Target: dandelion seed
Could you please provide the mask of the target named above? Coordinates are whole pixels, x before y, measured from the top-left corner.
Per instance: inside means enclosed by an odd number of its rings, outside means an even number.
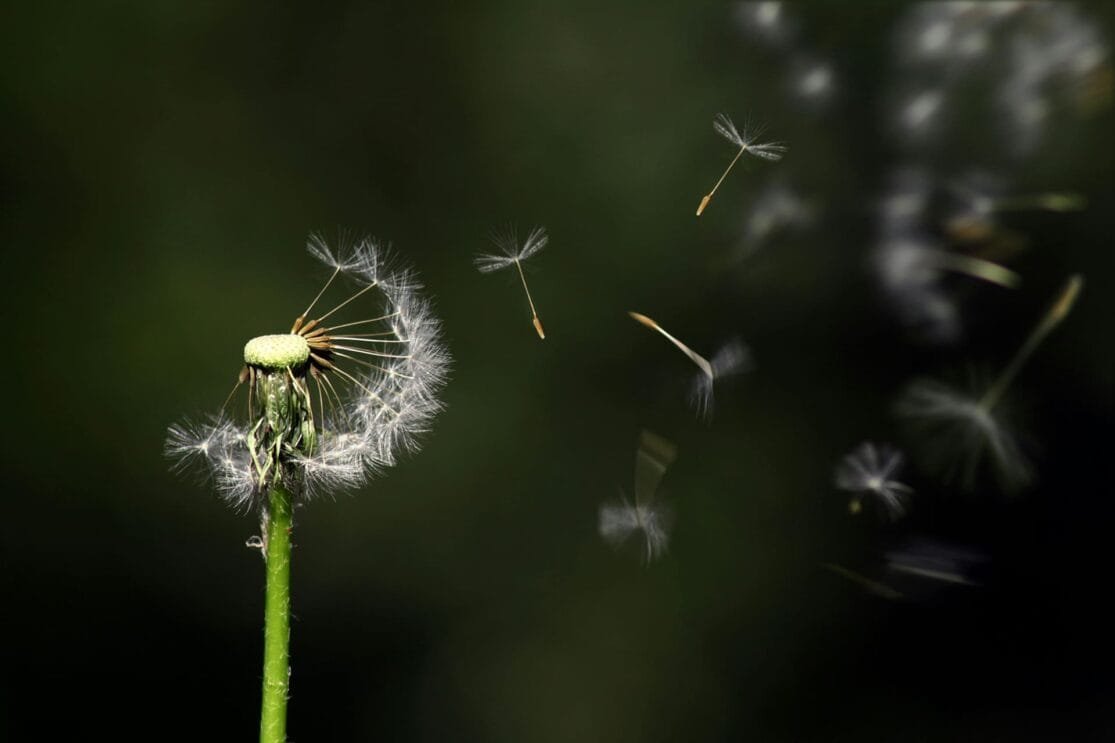
[[[948,479],[957,479],[969,490],[974,486],[978,468],[985,455],[989,456],[998,482],[1009,493],[1027,485],[1032,476],[1031,469],[1012,430],[1004,418],[1000,405],[1006,391],[1025,363],[1044,340],[1070,312],[1083,286],[1082,276],[1074,275],[1068,280],[1055,301],[996,379],[978,395],[969,395],[937,380],[919,380],[912,383],[896,406],[896,411],[925,442],[925,459]]]
[[[876,254],[879,269],[886,285],[893,291],[907,291],[935,283],[943,273],[957,274],[1010,289],[1017,288],[1021,282],[1021,277],[1015,272],[998,263],[975,256],[948,250],[928,244],[925,240],[913,239],[894,239],[883,242]]]
[[[714,383],[718,379],[747,371],[752,367],[752,359],[749,349],[739,340],[735,339],[721,347],[710,362],[664,329],[654,320],[640,313],[629,311],[628,315],[641,324],[659,333],[687,356],[699,368],[699,373],[693,382],[691,388],[691,400],[699,416],[706,419],[711,415]]]
[[[762,133],[761,129],[749,133],[746,126],[742,134],[736,127],[729,117],[723,114],[719,114],[714,118],[713,126],[715,131],[740,149],[709,193],[703,197],[696,211],[696,215],[700,216],[706,208],[717,190],[741,156],[746,152],[757,158],[773,161],[781,160],[788,148],[780,143],[757,143],[756,141]]]
[[[721,347],[713,356],[709,363],[711,376],[702,369],[693,379],[690,392],[690,400],[699,418],[707,421],[711,418],[714,400],[714,382],[723,378],[747,372],[753,368],[753,362],[749,348],[738,339],[733,339]]]
[[[481,254],[476,257],[474,262],[478,270],[484,274],[500,270],[512,265],[516,267],[524,289],[532,315],[532,323],[540,339],[545,339],[545,333],[529,291],[521,263],[539,252],[548,244],[548,235],[543,227],[534,227],[523,243],[519,244],[513,229],[501,235],[493,236],[493,241],[500,250],[502,254]]]
[[[896,411],[923,442],[923,458],[928,466],[949,481],[957,481],[968,491],[974,487],[978,466],[989,454],[997,480],[1007,491],[1014,491],[1028,483],[1031,477],[1030,467],[1002,411],[990,409],[980,403],[980,398],[936,380],[922,379],[911,384],[897,404]]]
[[[991,175],[981,172],[972,172],[950,184],[949,191],[953,203],[946,227],[949,235],[958,241],[971,243],[989,239],[997,231],[996,215],[1006,212],[1029,211],[1043,211],[1059,213],[1078,211],[1086,207],[1087,200],[1083,195],[1067,192],[1049,192],[1026,194],[1004,194],[1002,185]]]
[[[857,514],[862,510],[864,498],[869,496],[879,501],[889,519],[897,519],[905,513],[907,500],[913,491],[910,487],[893,478],[901,468],[905,457],[900,452],[887,445],[878,446],[869,442],[864,442],[851,453],[845,456],[836,469],[834,479],[836,487],[854,493],[848,505],[850,513]]]
[[[1049,192],[1008,196],[998,196],[982,191],[975,184],[956,184],[956,192],[960,202],[958,219],[989,219],[993,214],[1011,211],[1045,211],[1059,213],[1079,211],[1086,207],[1087,201],[1083,195],[1067,192]]]
[[[974,579],[973,574],[978,566],[987,562],[988,558],[979,552],[924,538],[914,538],[902,546],[886,553],[887,567],[888,571],[935,582],[978,587],[980,583]]]
[[[642,559],[646,564],[663,555],[667,549],[672,521],[672,512],[663,505],[656,503],[658,489],[665,472],[676,457],[676,448],[671,442],[648,431],[642,431],[636,455],[635,476],[635,495],[633,503],[627,501],[622,492],[618,501],[607,502],[601,506],[599,513],[598,530],[603,539],[616,549],[620,548],[634,535],[640,535],[642,543]]]
[[[820,563],[821,567],[856,584],[868,592],[889,600],[895,600],[903,598],[902,593],[879,581],[871,579],[860,573],[834,563]]]
[[[866,591],[890,600],[929,601],[944,589],[958,587],[972,588],[981,586],[979,575],[989,561],[986,555],[965,547],[961,547],[922,537],[915,537],[885,553],[884,576],[877,576],[873,570],[871,577],[834,563],[822,563],[821,567],[858,585]]]

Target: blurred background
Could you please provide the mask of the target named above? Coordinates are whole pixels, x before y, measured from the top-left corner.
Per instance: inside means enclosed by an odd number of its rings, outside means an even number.
[[[203,480],[172,475],[161,450],[169,423],[215,411],[234,382],[248,337],[285,330],[326,276],[302,248],[308,235],[373,234],[418,270],[443,320],[455,370],[425,448],[359,492],[307,504],[296,513],[289,738],[295,741],[816,741],[1101,740],[1115,734],[1110,592],[1112,502],[1112,9],[1100,3],[446,3],[13,3],[0,10],[0,236],[12,358],[4,367],[4,514],[0,522],[0,738],[15,741],[107,736],[120,740],[250,740],[258,734],[263,565],[245,543],[259,523],[226,507]],[[1078,306],[1017,377],[1008,402],[1037,481],[1011,496],[984,476],[968,492],[925,464],[892,408],[911,379],[1001,369],[1072,272],[1087,280]],[[646,566],[596,534],[600,503],[630,489],[640,429],[671,439],[679,451],[659,494],[677,516],[667,556]],[[912,455],[900,478],[917,489],[907,516],[891,523],[869,509],[854,517],[833,482],[833,467],[863,440],[893,443]],[[702,423],[685,401],[694,367],[663,340],[630,320],[625,311],[643,311],[705,355],[735,335],[751,347],[755,370],[718,384],[714,419]],[[503,225],[547,227],[551,245],[527,266],[547,339],[536,338],[514,274],[479,275],[471,260]],[[699,220],[693,211],[736,151],[710,127],[716,112],[761,124],[790,150],[778,164],[743,157]],[[934,270],[906,275],[890,259],[906,246],[994,258],[1022,276],[1015,290]],[[1073,209],[1052,211],[1039,194],[1072,194]]]

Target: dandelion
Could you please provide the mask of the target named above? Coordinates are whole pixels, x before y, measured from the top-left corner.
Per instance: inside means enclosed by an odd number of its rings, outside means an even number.
[[[714,119],[713,126],[715,131],[740,149],[709,193],[703,197],[696,212],[697,217],[701,215],[717,190],[728,174],[742,155],[747,152],[756,157],[772,161],[780,161],[788,148],[780,143],[757,143],[756,140],[763,134],[761,129],[749,133],[746,126],[742,135],[729,117],[723,114],[719,114]]]
[[[532,323],[540,339],[546,338],[544,330],[535,308],[522,268],[522,262],[539,252],[547,245],[549,239],[544,228],[534,227],[523,243],[519,244],[513,229],[509,229],[505,234],[493,236],[493,241],[500,250],[502,254],[481,254],[476,257],[474,262],[480,272],[487,273],[497,271],[512,265],[516,267],[524,289],[532,315]]]
[[[643,314],[631,311],[628,315],[641,324],[659,333],[685,354],[698,367],[699,371],[691,386],[690,395],[691,401],[699,417],[707,420],[711,416],[714,384],[718,379],[748,371],[753,364],[749,349],[738,339],[734,339],[720,348],[710,361],[694,351],[681,341],[662,328],[657,322]]]
[[[913,489],[892,477],[900,470],[904,460],[902,453],[887,445],[878,446],[869,442],[864,442],[852,452],[844,457],[836,469],[834,479],[836,487],[853,493],[849,506],[850,513],[857,514],[862,510],[864,497],[871,496],[877,500],[890,518],[897,519],[905,513],[907,501]]]
[[[634,503],[627,501],[622,492],[619,501],[608,502],[602,505],[599,512],[598,530],[603,539],[617,549],[627,542],[633,535],[641,535],[643,562],[648,563],[666,552],[673,515],[664,505],[656,503],[657,490],[663,476],[676,457],[676,447],[666,439],[644,430],[641,434],[636,454]]]
[[[267,585],[261,742],[284,741],[288,684],[289,596],[290,548],[294,506],[318,494],[361,485],[374,472],[395,462],[400,450],[415,449],[418,437],[441,406],[437,395],[447,373],[448,357],[441,343],[439,326],[409,273],[387,271],[378,248],[367,238],[338,254],[315,236],[308,244],[310,253],[333,270],[328,280],[287,333],[260,336],[249,340],[244,349],[244,365],[229,400],[240,386],[247,383],[247,421],[237,423],[223,412],[205,423],[183,423],[170,426],[165,449],[179,469],[197,461],[209,472],[219,493],[236,508],[259,511],[262,535],[248,542],[260,549],[266,563]],[[310,314],[342,274],[356,281],[357,290],[320,314]],[[344,316],[379,296],[376,311],[348,319]]]
[[[896,413],[926,440],[926,459],[947,477],[959,479],[966,490],[973,487],[978,467],[985,455],[989,455],[999,484],[1007,491],[1015,491],[1027,484],[1032,476],[1030,467],[1013,432],[1002,415],[1001,404],[1004,394],[1025,363],[1044,340],[1069,314],[1083,286],[1082,276],[1074,275],[1068,280],[1055,301],[996,379],[977,396],[972,396],[936,380],[918,380],[911,385],[896,406]]]

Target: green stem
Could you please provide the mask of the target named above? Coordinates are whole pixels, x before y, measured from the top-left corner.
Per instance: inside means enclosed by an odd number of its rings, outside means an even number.
[[[260,743],[286,743],[286,714],[290,672],[289,667],[289,631],[291,535],[293,510],[291,494],[280,485],[273,485],[269,495],[270,509],[266,540],[266,574],[265,637],[260,734]]]

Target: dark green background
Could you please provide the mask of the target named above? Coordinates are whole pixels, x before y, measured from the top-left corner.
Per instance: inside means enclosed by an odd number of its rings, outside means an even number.
[[[893,79],[891,33],[902,5],[837,3],[792,6],[806,40],[841,70],[840,98],[822,115],[792,107],[781,89],[786,60],[744,40],[724,4],[585,3],[331,4],[305,3],[14,3],[0,12],[0,218],[8,358],[4,368],[4,507],[0,522],[0,737],[11,740],[249,740],[256,736],[263,594],[261,561],[243,543],[259,527],[193,480],[173,477],[161,452],[167,424],[217,408],[235,377],[246,338],[284,330],[322,278],[302,247],[309,231],[369,233],[391,243],[420,273],[437,305],[456,364],[446,405],[422,451],[354,495],[313,503],[297,513],[290,730],[292,741],[908,741],[1097,739],[1112,729],[1111,559],[1112,507],[1112,113],[1061,117],[1045,146],[1010,173],[1019,191],[1074,190],[1090,199],[1084,213],[1011,217],[1031,246],[1015,265],[1026,280],[1021,292],[987,291],[965,343],[942,351],[908,342],[866,271],[876,198],[900,156],[881,125]],[[1018,379],[1042,478],[1038,487],[1009,502],[987,492],[961,498],[915,470],[916,512],[895,527],[850,517],[830,482],[833,464],[862,439],[904,441],[887,411],[911,375],[1007,359],[1066,275],[1080,270],[1089,282],[1076,312]],[[664,483],[678,520],[669,556],[648,568],[602,544],[594,531],[598,503],[630,485],[636,438],[642,426],[675,440],[680,454]],[[912,533],[973,545],[993,559],[983,588],[947,591],[924,603],[888,603],[817,567],[826,560],[868,570],[885,547]],[[754,348],[758,370],[725,386],[713,424],[701,426],[683,404],[686,360],[624,315],[629,308],[647,312],[701,351],[738,332]],[[745,209],[776,173],[791,178],[823,204],[824,216],[807,236],[772,246],[741,269],[724,270]],[[531,285],[549,337],[535,338],[512,275],[480,276],[470,263],[494,227],[546,224],[552,243],[532,264]],[[791,150],[784,162],[737,168],[699,222],[691,212],[732,152],[709,126],[716,111],[760,117]],[[1085,6],[1110,40],[1111,12]]]

